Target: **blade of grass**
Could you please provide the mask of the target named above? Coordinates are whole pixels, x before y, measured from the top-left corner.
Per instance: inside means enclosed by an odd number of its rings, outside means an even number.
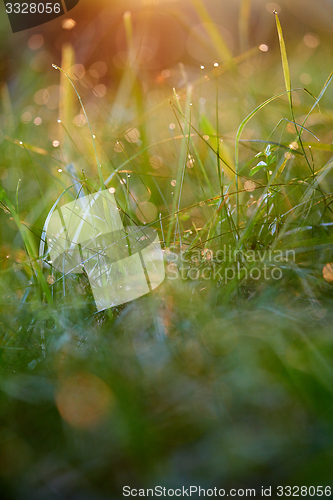
[[[59,117],[62,124],[68,125],[72,123],[75,115],[74,110],[75,106],[72,92],[71,91],[71,84],[69,80],[66,76],[69,72],[70,68],[75,64],[75,56],[73,48],[71,44],[67,43],[62,46],[61,61],[61,66],[64,71],[60,75],[60,84],[64,91],[64,97],[59,110]],[[65,160],[66,163],[70,163],[72,156],[72,142],[66,133],[64,127],[61,128],[60,142],[63,144],[62,149]]]
[[[297,88],[296,89],[292,89],[284,91],[271,97],[262,103],[258,106],[250,113],[247,116],[241,123],[237,131],[235,141],[235,173],[236,195],[236,220],[235,222],[237,227],[239,221],[239,197],[238,193],[239,185],[239,178],[240,174],[239,167],[239,144],[242,132],[249,121],[262,109],[267,105],[276,99],[286,94],[288,94],[296,90],[304,90]]]
[[[286,49],[285,43],[281,26],[277,11],[275,9],[274,12],[277,29],[280,48],[282,63],[284,79],[286,89],[288,92],[288,99],[290,106],[292,114],[293,115],[292,99],[291,88],[291,80],[289,67]]]
[[[242,0],[240,8],[239,21],[240,46],[242,51],[247,50],[249,45],[249,24],[251,4],[251,0]]]
[[[0,194],[0,199],[4,199],[9,210],[17,226],[20,233],[30,260],[34,272],[45,295],[46,300],[50,305],[52,302],[52,297],[49,288],[42,271],[37,258],[37,251],[35,247],[35,242],[33,237],[29,230],[26,226],[21,223],[19,216],[15,208],[8,197],[4,190],[1,187]]]
[[[188,139],[187,134],[189,134],[189,122],[191,103],[191,86],[188,89],[186,105],[186,109],[185,113],[186,121],[183,128],[183,137],[181,143],[181,147],[179,156],[177,177],[176,182],[176,187],[175,191],[172,212],[170,213],[174,213],[176,218],[178,212],[180,208],[180,204],[183,184],[185,172],[186,164],[186,157],[188,145]],[[169,245],[174,224],[175,219],[171,219],[167,235],[167,245]],[[178,98],[174,88],[174,94],[177,106],[181,107],[180,106]]]
[[[217,53],[220,57],[222,61],[228,61],[232,59],[232,55],[223,37],[217,27],[216,24],[209,13],[207,9],[201,0],[192,0],[193,5],[196,10],[205,30],[206,30],[208,36],[211,40]]]
[[[94,149],[97,166],[98,173],[99,177],[100,185],[101,190],[105,189],[102,172],[101,170],[101,166],[98,155],[95,141],[95,137],[92,131],[90,122],[88,117],[80,95],[75,86],[72,80],[69,76],[63,69],[58,66],[52,63],[52,67],[57,70],[58,70],[63,74],[64,74],[69,81],[75,92],[82,108],[86,121],[88,125]]]

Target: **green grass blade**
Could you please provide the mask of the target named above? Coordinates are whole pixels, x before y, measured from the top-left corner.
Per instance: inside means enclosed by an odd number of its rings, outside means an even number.
[[[21,223],[19,216],[14,206],[3,189],[1,189],[0,194],[0,199],[4,199],[9,210],[17,226],[20,233],[25,246],[29,257],[32,263],[34,263],[33,269],[44,293],[48,303],[52,303],[52,298],[50,290],[43,274],[42,269],[37,258],[37,251],[35,247],[35,242],[29,230],[26,226]]]
[[[303,122],[303,128],[307,120],[312,112],[316,107],[319,103],[327,89],[333,78],[333,71],[332,71],[326,81],[318,96],[313,105],[307,114]]]
[[[87,115],[86,110],[83,104],[81,97],[74,84],[72,80],[69,76],[63,69],[58,66],[54,64],[51,64],[53,68],[60,71],[61,73],[67,77],[77,96],[83,111],[86,120],[88,125],[93,144],[95,155],[100,184],[100,187],[102,190],[105,189],[102,173],[101,169],[101,165],[99,159],[96,146],[95,137],[92,131],[89,119]]]
[[[216,51],[223,62],[228,61],[232,59],[232,55],[225,41],[205,6],[201,0],[192,0],[192,4],[193,4],[197,12],[199,17],[204,25],[209,25],[209,29],[207,29],[207,34],[211,40],[213,44]]]
[[[289,103],[292,109],[291,81],[290,72],[285,43],[283,35],[282,29],[278,15],[276,11],[274,11],[277,29],[281,55],[284,79],[286,89],[289,93],[288,92],[288,97]]]

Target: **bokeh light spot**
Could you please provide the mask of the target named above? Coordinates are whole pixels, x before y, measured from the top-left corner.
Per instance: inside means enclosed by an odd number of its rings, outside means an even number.
[[[73,120],[74,125],[78,126],[79,127],[83,127],[86,123],[86,119],[84,115],[82,114],[77,114]]]
[[[22,113],[21,118],[21,122],[25,124],[30,123],[32,120],[32,115],[29,111],[25,111],[27,112]]]
[[[143,202],[138,205],[136,212],[136,215],[139,220],[144,223],[148,223],[151,222],[156,219],[157,215],[157,209],[155,205],[153,203],[149,202]]]
[[[48,284],[52,285],[54,284],[56,280],[54,276],[53,275],[49,275],[47,279]]]
[[[53,110],[59,108],[59,107],[62,103],[64,95],[64,90],[61,86],[57,85],[53,85],[47,88],[48,98],[45,104],[48,109]]]
[[[105,85],[103,84],[99,84],[94,87],[93,92],[95,96],[100,98],[105,96],[107,91],[107,89]]]
[[[76,81],[81,79],[84,78],[85,74],[85,67],[81,64],[75,64],[69,69],[68,74],[72,80],[76,80]]]
[[[244,189],[248,192],[250,192],[254,191],[256,186],[254,182],[248,180],[246,181],[245,181],[244,185]]]
[[[27,43],[28,47],[32,50],[37,50],[43,46],[44,42],[44,38],[41,34],[37,34],[30,37]]]
[[[312,77],[308,74],[306,73],[302,73],[300,76],[300,80],[303,84],[307,85],[312,83]]]
[[[333,264],[331,263],[329,263],[325,265],[323,269],[323,276],[326,281],[329,282],[333,283]]]
[[[125,138],[128,142],[133,143],[137,142],[138,141],[140,137],[140,133],[138,129],[134,128],[130,129],[129,129],[126,131]]]
[[[149,162],[153,169],[159,169],[163,164],[162,158],[160,156],[154,155],[155,156],[151,156]]]
[[[189,168],[193,168],[195,163],[195,161],[193,157],[194,156],[188,155],[188,160],[186,164],[187,167]]]
[[[49,96],[49,94],[47,90],[45,89],[41,89],[35,93],[34,98],[34,102],[39,105],[44,105],[48,102]]]
[[[305,45],[309,48],[314,48],[318,47],[320,43],[320,39],[316,34],[312,33],[308,33],[303,37],[303,41]]]
[[[148,188],[143,184],[135,184],[137,185],[132,185],[130,189],[130,200],[131,204],[137,205],[143,202],[147,202],[150,198],[151,196],[151,192],[149,188]]]
[[[74,28],[76,25],[76,21],[72,19],[64,19],[62,22],[62,28],[66,30],[70,30]]]
[[[166,79],[170,77],[171,73],[170,70],[164,69],[166,70],[162,70],[161,73],[162,78]]]
[[[101,61],[97,61],[90,66],[89,73],[91,77],[96,78],[100,78],[106,75],[107,71],[107,65],[105,62]]]
[[[65,422],[75,428],[88,429],[95,427],[101,423],[107,416],[114,403],[114,397],[109,387],[99,378],[89,373],[82,372],[62,380],[55,396],[56,404],[59,412]]]
[[[275,10],[278,15],[281,11],[281,8],[279,4],[272,2],[270,2],[266,4],[266,9],[269,13],[273,13]]]

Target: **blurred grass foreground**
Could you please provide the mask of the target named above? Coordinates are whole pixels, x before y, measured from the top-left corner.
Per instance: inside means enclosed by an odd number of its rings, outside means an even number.
[[[61,499],[98,500],[123,498],[123,487],[139,488],[197,486],[208,488],[256,488],[281,485],[332,486],[333,454],[333,279],[332,80],[333,56],[331,48],[333,7],[329,1],[225,2],[194,0],[183,1],[82,2],[70,16],[12,36],[5,16],[1,17],[0,192],[0,368],[0,499],[46,500]],[[97,311],[85,266],[81,274],[54,269],[43,230],[48,215],[56,208],[103,188],[115,198],[123,226],[145,226],[156,231],[163,250],[166,278],[154,291],[125,304]]]

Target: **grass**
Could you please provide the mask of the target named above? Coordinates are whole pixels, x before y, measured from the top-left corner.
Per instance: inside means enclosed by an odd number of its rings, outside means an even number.
[[[316,92],[294,88],[281,25],[276,16],[285,88],[270,93],[262,90],[281,73],[281,61],[267,64],[257,49],[233,58],[217,32],[210,33],[222,56],[219,66],[197,72],[197,79],[182,68],[183,88],[162,87],[165,98],[145,92],[140,73],[134,64],[131,17],[127,12],[125,22],[129,52],[128,63],[113,103],[98,105],[81,82],[67,76],[76,56],[68,45],[62,54],[61,82],[66,90],[60,124],[56,112],[38,136],[31,125],[21,125],[18,110],[4,84],[1,103],[7,119],[2,148],[0,319],[1,395],[0,464],[3,498],[75,498],[86,499],[122,498],[122,486],[147,487],[161,484],[171,488],[195,484],[207,487],[240,488],[285,485],[330,485],[333,447],[332,394],[332,224],[332,149],[329,126],[331,120],[330,103],[326,96],[332,77],[329,66]],[[62,274],[51,268],[44,243],[43,225],[49,211],[77,196],[72,186],[79,180],[84,193],[113,188],[125,224],[151,225],[158,231],[165,254],[167,277],[163,284],[150,294],[116,308],[97,313],[86,275]],[[240,22],[243,48],[249,47],[246,23],[249,6],[244,0]],[[200,1],[194,2],[198,13],[206,22],[209,15]],[[258,68],[243,87],[241,76]],[[230,249],[232,258],[220,259],[222,249]],[[259,280],[249,277],[254,268],[261,273]],[[61,138],[59,149],[50,146],[53,139]],[[73,127],[72,120],[82,120],[84,127]],[[272,278],[271,269],[278,269],[279,279]],[[53,83],[60,73],[52,73]]]

